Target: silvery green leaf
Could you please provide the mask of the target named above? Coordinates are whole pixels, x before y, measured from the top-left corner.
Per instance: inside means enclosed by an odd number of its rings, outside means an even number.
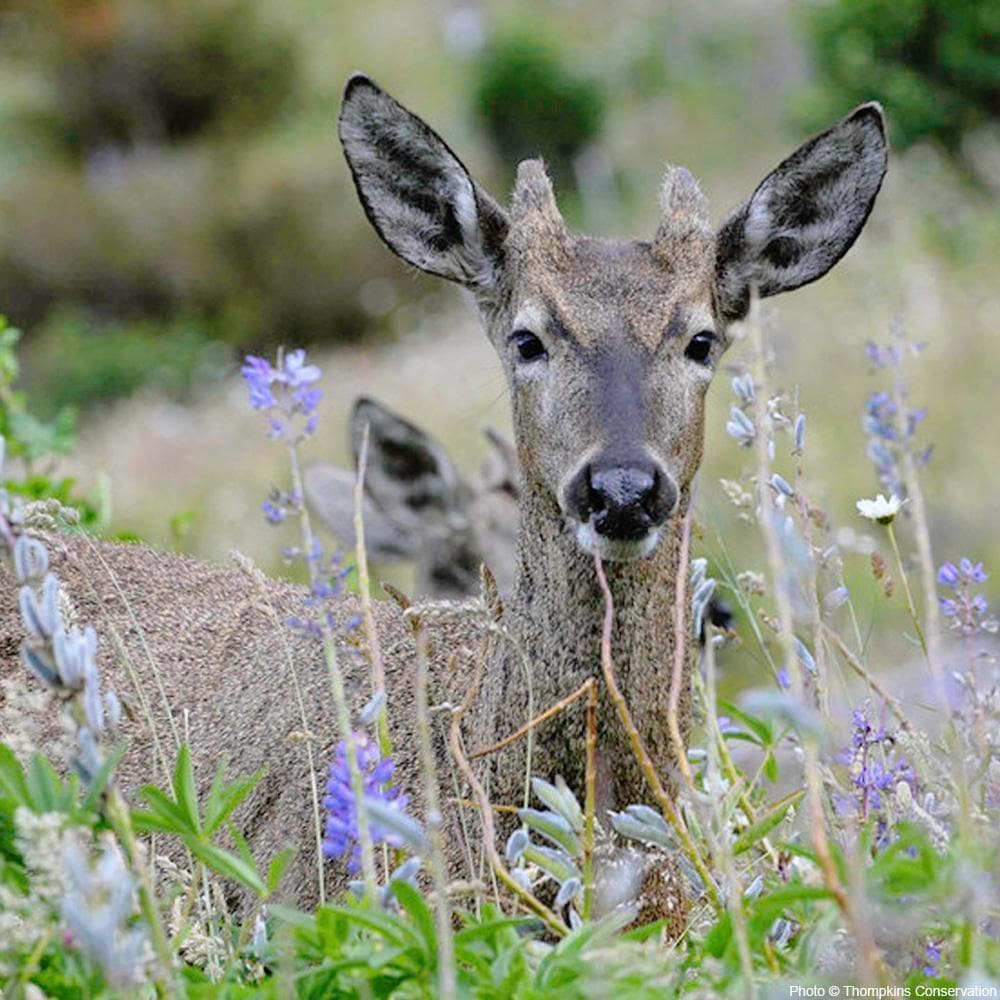
[[[82,685],[84,668],[82,660],[76,654],[75,646],[63,628],[59,626],[53,634],[51,645],[61,682],[68,687],[77,688]]]
[[[695,898],[699,898],[705,893],[706,887],[704,881],[685,854],[678,851],[676,855],[678,866],[683,876],[692,890],[692,894]]]
[[[694,593],[692,600],[694,606],[704,606],[708,601],[716,589],[717,581],[710,577],[703,580]]]
[[[762,893],[764,882],[763,875],[758,875],[750,884],[743,893],[745,899],[751,900],[755,899]]]
[[[426,846],[426,837],[420,824],[397,808],[378,799],[369,796],[364,799],[365,809],[371,823],[378,826],[401,841],[406,847],[415,852],[422,852]]]
[[[526,830],[522,827],[514,831],[507,840],[505,855],[509,865],[515,864],[520,857],[523,851],[529,842],[529,836]]]
[[[577,832],[582,832],[584,819],[582,810],[575,797],[562,780],[561,787],[555,786],[537,777],[531,780],[532,791],[550,809],[559,815]]]
[[[794,490],[790,484],[781,476],[777,473],[774,473],[771,478],[771,484],[775,489],[787,497],[794,497]]]
[[[558,846],[562,848],[571,856],[576,856],[581,852],[582,848],[579,838],[568,821],[555,812],[530,809],[522,809],[517,811],[521,820],[531,829],[541,834]]]
[[[27,583],[39,580],[45,575],[48,569],[49,559],[46,547],[39,541],[26,535],[20,535],[17,539],[14,550],[14,563],[16,576],[21,583]]]
[[[817,670],[815,661],[811,653],[802,641],[795,637],[794,643],[798,657],[803,666],[811,673],[815,674]]]
[[[83,726],[79,730],[77,736],[80,752],[74,757],[73,764],[74,768],[82,777],[85,784],[89,784],[100,769],[104,762],[93,734],[87,727]]]
[[[806,419],[805,415],[800,413],[795,420],[794,431],[795,451],[801,453],[804,448],[806,425]]]
[[[801,733],[821,740],[824,729],[815,713],[785,692],[762,689],[754,689],[744,695],[741,706],[748,714],[777,719]]]
[[[670,849],[676,849],[676,843],[659,827],[643,822],[627,812],[622,813],[608,812],[609,818],[615,831],[626,838],[636,840]]]
[[[19,603],[22,619],[27,629],[35,636],[42,639],[48,639],[51,633],[43,616],[43,612],[39,605],[33,589],[28,585],[24,585],[19,592]]]
[[[365,893],[365,888],[363,880],[350,880],[347,884],[350,892],[359,900],[363,898]]]
[[[576,910],[571,908],[569,912],[569,923],[571,930],[579,930],[583,925],[583,921],[581,916]]]
[[[691,560],[690,569],[690,584],[692,591],[696,590],[698,586],[704,578],[707,570],[707,560],[703,557],[699,557]]]
[[[582,883],[577,878],[569,878],[561,886],[555,900],[555,904],[556,908],[564,906],[576,897],[579,893],[582,887]]]
[[[779,917],[773,923],[768,936],[775,946],[780,948],[785,946],[791,937],[794,928],[792,923],[785,918]]]
[[[849,589],[845,586],[841,585],[830,591],[823,599],[823,606],[826,611],[831,612],[842,606],[847,600],[849,596]]]
[[[42,587],[42,608],[50,634],[63,623],[59,606],[59,583],[57,578],[53,573],[46,574]]]
[[[121,703],[116,693],[112,690],[108,690],[105,695],[105,704],[110,724],[112,727],[116,727],[119,723],[121,719]]]
[[[85,677],[84,692],[84,709],[88,724],[93,732],[98,733],[102,732],[104,727],[104,709],[100,689],[100,680],[96,665],[92,660],[87,665]]]
[[[672,832],[667,822],[659,812],[648,805],[640,804],[634,804],[626,807],[625,812],[641,822],[659,829],[664,833],[672,836]]]
[[[416,857],[411,857],[393,871],[389,877],[389,883],[398,882],[412,883],[412,881],[419,872],[422,866],[421,860]]]
[[[386,693],[384,689],[379,689],[375,694],[363,708],[359,714],[359,720],[362,725],[366,726],[372,723],[386,704],[387,698]]]
[[[21,655],[26,668],[46,684],[57,687],[59,686],[59,677],[55,664],[49,658],[47,654],[43,649],[31,646],[25,641],[21,646]]]
[[[687,757],[690,762],[695,763],[702,763],[707,757],[707,753],[705,749],[701,748],[692,747],[687,749]]]
[[[555,849],[529,844],[522,853],[522,858],[529,863],[537,866],[553,877],[560,884],[570,878],[580,879],[580,874],[570,857],[563,850]]]
[[[514,868],[511,872],[512,877],[525,892],[532,893],[533,889],[530,878],[524,868]]]

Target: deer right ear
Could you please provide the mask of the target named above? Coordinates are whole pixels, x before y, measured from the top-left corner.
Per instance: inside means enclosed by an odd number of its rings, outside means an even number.
[[[417,268],[487,293],[495,286],[508,226],[506,214],[489,195],[476,185],[459,159],[428,125],[399,104],[366,76],[357,74],[347,82],[339,119],[339,135],[363,208],[377,232],[392,251]]]

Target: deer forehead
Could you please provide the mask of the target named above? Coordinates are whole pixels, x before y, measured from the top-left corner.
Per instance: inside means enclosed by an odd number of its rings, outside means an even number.
[[[556,246],[534,241],[517,249],[514,256],[512,329],[524,329],[568,339],[586,348],[600,347],[627,337],[652,355],[665,343],[693,328],[713,328],[714,253],[705,243],[673,247],[669,255],[656,243],[571,236]]]

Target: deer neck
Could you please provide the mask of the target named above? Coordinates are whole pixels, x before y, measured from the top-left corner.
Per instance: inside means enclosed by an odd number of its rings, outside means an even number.
[[[564,526],[559,512],[548,495],[527,488],[522,495],[521,526],[518,545],[518,574],[514,597],[503,615],[504,637],[494,641],[488,671],[495,732],[500,737],[516,730],[527,720],[576,690],[589,676],[599,680],[598,743],[603,804],[619,807],[650,798],[602,676],[600,650],[605,601],[597,579],[593,557],[585,553]],[[688,503],[686,494],[656,549],[649,557],[629,563],[607,563],[605,569],[615,608],[611,656],[619,685],[652,758],[666,781],[674,770],[667,718],[675,643],[675,594],[683,519]],[[581,701],[535,731],[531,773],[550,780],[561,773],[576,791],[582,792],[586,721]],[[516,754],[521,764],[502,763],[497,768],[511,779],[515,797],[524,783],[523,754]],[[682,734],[686,739],[690,710],[686,672],[682,680],[678,716]],[[682,635],[689,629],[686,613]],[[527,694],[530,675],[531,705]]]

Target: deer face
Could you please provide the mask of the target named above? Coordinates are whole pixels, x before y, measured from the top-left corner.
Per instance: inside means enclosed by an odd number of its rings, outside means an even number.
[[[725,344],[725,323],[746,313],[752,287],[763,296],[794,288],[820,277],[849,249],[866,219],[885,172],[886,152],[881,111],[867,104],[784,160],[715,233],[696,182],[684,168],[670,168],[663,186],[659,226],[651,242],[598,240],[571,234],[564,224],[540,161],[521,163],[509,214],[473,182],[459,160],[432,130],[363,76],[348,82],[339,132],[364,209],[388,246],[413,265],[463,284],[475,294],[489,335],[506,369],[524,489],[549,502],[547,507],[569,527],[584,550],[615,561],[641,558],[652,552],[699,466],[702,448],[704,395]]]

